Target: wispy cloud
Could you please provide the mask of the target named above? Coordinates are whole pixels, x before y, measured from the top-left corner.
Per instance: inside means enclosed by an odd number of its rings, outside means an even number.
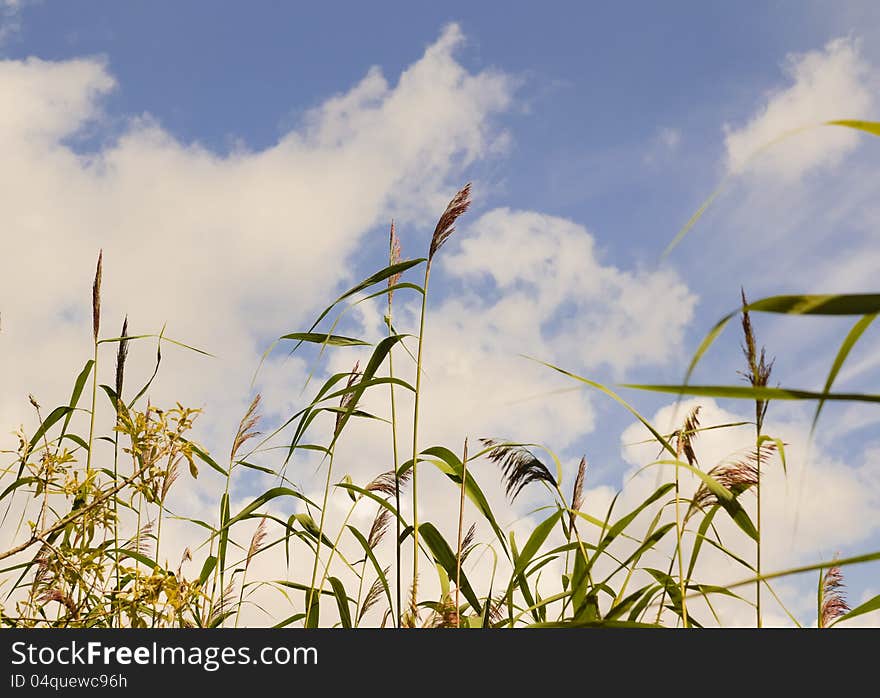
[[[805,126],[811,126],[830,119],[869,118],[875,104],[869,67],[860,54],[859,42],[850,38],[840,38],[830,42],[821,50],[789,55],[783,68],[791,84],[768,94],[765,102],[743,127],[726,125],[727,168],[737,173],[751,163],[762,172],[786,180],[797,179],[813,169],[834,165],[855,148],[858,140],[857,133],[843,129],[823,129],[807,138],[794,138],[776,145],[756,162],[750,162],[750,157],[783,134]]]

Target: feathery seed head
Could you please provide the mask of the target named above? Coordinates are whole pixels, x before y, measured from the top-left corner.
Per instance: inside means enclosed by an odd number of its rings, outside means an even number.
[[[472,184],[468,183],[455,195],[438,221],[432,237],[429,254],[429,263],[455,230],[454,223],[469,208],[471,201],[470,196]]]

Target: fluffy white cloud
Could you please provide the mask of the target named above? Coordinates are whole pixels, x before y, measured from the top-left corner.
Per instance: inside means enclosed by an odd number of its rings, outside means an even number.
[[[555,359],[576,370],[606,365],[619,374],[637,364],[661,363],[678,355],[684,329],[691,318],[696,299],[675,273],[666,270],[630,271],[603,264],[592,236],[581,224],[540,213],[498,209],[484,215],[462,241],[460,251],[445,258],[445,270],[474,284],[470,302],[472,314],[484,318],[490,330],[502,329],[513,341],[512,350]],[[490,288],[479,291],[480,280],[493,282]]]
[[[156,332],[167,321],[167,334],[207,349],[221,357],[213,362],[182,356],[154,389],[161,395],[195,404],[228,400],[237,412],[266,337],[299,326],[342,280],[349,279],[365,232],[392,214],[410,221],[438,208],[453,187],[446,178],[493,147],[492,115],[508,106],[512,87],[508,77],[494,72],[469,73],[453,56],[463,37],[454,24],[392,85],[374,68],[358,85],[312,110],[304,124],[265,150],[218,155],[195,143],[181,143],[148,116],[132,119],[117,138],[83,154],[70,148],[70,139],[83,132],[99,133],[104,123],[99,98],[115,87],[106,65],[90,59],[53,63],[36,60],[0,62],[0,89],[7,107],[0,118],[0,139],[4,154],[0,175],[7,202],[0,215],[4,238],[0,292],[2,306],[0,424],[18,422],[28,390],[46,403],[57,403],[68,389],[58,387],[88,355],[89,288],[98,248],[104,248],[103,334],[112,337],[127,312],[134,332]],[[134,348],[132,375],[149,364],[153,351]]]
[[[858,42],[849,38],[840,38],[828,43],[823,50],[790,55],[784,69],[791,82],[788,87],[769,93],[765,104],[743,127],[725,126],[726,134],[727,168],[736,173],[753,163],[760,172],[788,181],[796,179],[816,168],[834,165],[857,146],[858,133],[842,128],[823,128],[796,135],[771,147],[755,163],[749,161],[752,156],[787,132],[833,119],[869,119],[876,103],[869,66],[861,56]]]

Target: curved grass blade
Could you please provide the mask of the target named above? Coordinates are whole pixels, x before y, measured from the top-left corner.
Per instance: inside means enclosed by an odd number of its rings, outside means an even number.
[[[450,579],[455,579],[457,568],[455,553],[436,528],[430,522],[419,524],[419,532],[430,550],[435,560],[443,569]],[[482,607],[463,570],[460,570],[461,592],[470,604],[476,614],[482,614]]]
[[[876,403],[880,402],[880,395],[859,393],[829,393],[785,388],[715,385],[683,385],[621,384],[619,387],[644,391],[717,398],[741,399],[752,400],[758,399],[769,400],[827,400]]]
[[[846,620],[868,613],[875,611],[880,610],[880,595],[878,595],[869,600],[836,619],[829,627],[830,627]]]
[[[850,330],[841,345],[835,358],[823,388],[823,393],[828,393],[841,368],[846,360],[853,347],[865,331],[877,317],[877,312],[864,316],[858,320]],[[814,433],[820,415],[825,403],[824,397],[818,404],[811,425],[810,435]]]
[[[554,365],[528,356],[523,355],[524,357],[543,365],[576,380],[584,383],[604,393],[626,408],[631,413],[646,427],[663,447],[675,457],[676,451],[670,443],[643,417],[627,402],[613,391],[601,384],[578,375]]]
[[[282,336],[278,339],[285,340],[297,340],[299,344],[306,342],[332,346],[369,346],[370,343],[360,339],[337,335],[309,332],[304,333],[290,333]]]
[[[330,576],[328,580],[335,596],[340,617],[340,622],[344,628],[352,628],[352,623],[349,604],[349,599],[346,593],[345,588],[341,581],[336,577]]]
[[[860,120],[831,120],[824,122],[800,127],[786,131],[757,149],[746,158],[744,164],[748,164],[769,148],[794,135],[822,126],[832,126],[845,127],[862,131],[876,136],[880,135],[880,123]],[[721,192],[725,189],[729,182],[737,173],[732,171],[725,175],[718,186],[696,211],[668,245],[662,254],[661,258],[665,258],[681,241],[690,231]]]

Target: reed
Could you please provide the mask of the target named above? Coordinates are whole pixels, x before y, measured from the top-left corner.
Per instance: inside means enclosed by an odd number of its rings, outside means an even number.
[[[159,368],[163,343],[193,349],[163,335],[130,335],[126,317],[119,337],[100,338],[103,257],[100,253],[92,287],[92,351],[66,403],[48,412],[30,398],[40,426],[32,433],[19,432],[19,446],[0,473],[0,502],[25,499],[15,542],[0,554],[9,602],[0,608],[0,625],[14,627],[213,627],[242,624],[245,603],[261,609],[257,592],[264,590],[283,600],[283,610],[266,618],[266,624],[358,627],[371,623],[394,626],[459,628],[702,626],[723,622],[713,603],[717,597],[755,607],[755,625],[763,626],[767,603],[778,602],[794,624],[801,624],[774,588],[775,581],[818,572],[816,624],[825,629],[880,609],[880,595],[851,610],[843,594],[843,571],[848,565],[880,563],[880,550],[768,572],[762,554],[762,474],[777,461],[785,468],[785,447],[765,421],[770,400],[880,402],[880,395],[833,392],[833,379],[880,306],[880,294],[782,296],[749,302],[742,291],[736,307],[716,324],[696,352],[684,383],[676,385],[628,385],[635,390],[746,401],[754,412],[754,436],[734,458],[704,465],[697,455],[697,436],[708,430],[735,429],[743,424],[702,424],[696,407],[671,434],[663,434],[614,389],[551,363],[542,365],[605,397],[639,422],[661,454],[643,468],[661,468],[656,488],[624,511],[622,492],[601,512],[587,489],[587,456],[574,465],[543,444],[484,437],[472,453],[464,437],[461,452],[420,442],[423,361],[430,348],[426,331],[431,265],[470,203],[470,186],[463,187],[440,215],[425,259],[403,260],[395,224],[389,233],[387,266],[362,280],[332,303],[306,332],[289,332],[280,339],[317,348],[318,354],[358,347],[371,356],[348,372],[330,375],[298,409],[261,435],[262,396],[255,394],[237,427],[224,468],[190,436],[199,410],[154,404],[147,394]],[[758,346],[754,314],[861,317],[843,343],[822,392],[769,386],[773,363]],[[391,458],[361,483],[337,476],[337,448],[353,419],[385,431],[388,420],[374,412],[377,401],[390,407]],[[729,321],[740,317],[746,385],[690,385],[690,373]],[[170,494],[187,472],[198,478],[200,466],[222,474],[217,522],[208,523],[171,508]],[[393,359],[406,361],[409,351],[393,317],[395,293],[419,295],[415,381],[403,381]],[[386,331],[376,343],[335,333],[351,308],[374,299],[387,304]],[[126,362],[131,342],[158,337],[157,367],[138,392],[126,388],[133,378]],[[445,478],[430,495],[446,505],[455,522],[422,520],[420,473],[434,467]],[[413,395],[412,458],[401,463],[397,405],[402,391]],[[323,487],[314,502],[298,485],[301,454],[319,453]],[[167,527],[170,516],[201,534],[171,567]],[[712,566],[699,564],[708,548],[746,570],[741,580],[718,579]],[[103,343],[116,343],[116,376],[112,387],[98,383],[98,360]],[[493,479],[508,497],[504,515],[493,510],[484,488]],[[287,573],[262,579],[253,560],[286,563]],[[412,536],[412,574],[408,592],[403,589],[402,550]],[[349,497],[346,516],[331,517],[335,497]],[[355,515],[366,506],[376,510],[362,530]],[[89,413],[88,426],[77,433],[76,411]],[[755,565],[735,552],[755,545]],[[113,414],[104,420],[99,399],[105,393]],[[113,444],[112,460],[97,450],[102,440]],[[411,522],[400,509],[406,494],[411,498]],[[321,414],[333,415],[332,429],[319,428]],[[755,493],[754,522],[744,501]],[[755,603],[740,594],[755,589]],[[432,563],[420,569],[422,555]]]

